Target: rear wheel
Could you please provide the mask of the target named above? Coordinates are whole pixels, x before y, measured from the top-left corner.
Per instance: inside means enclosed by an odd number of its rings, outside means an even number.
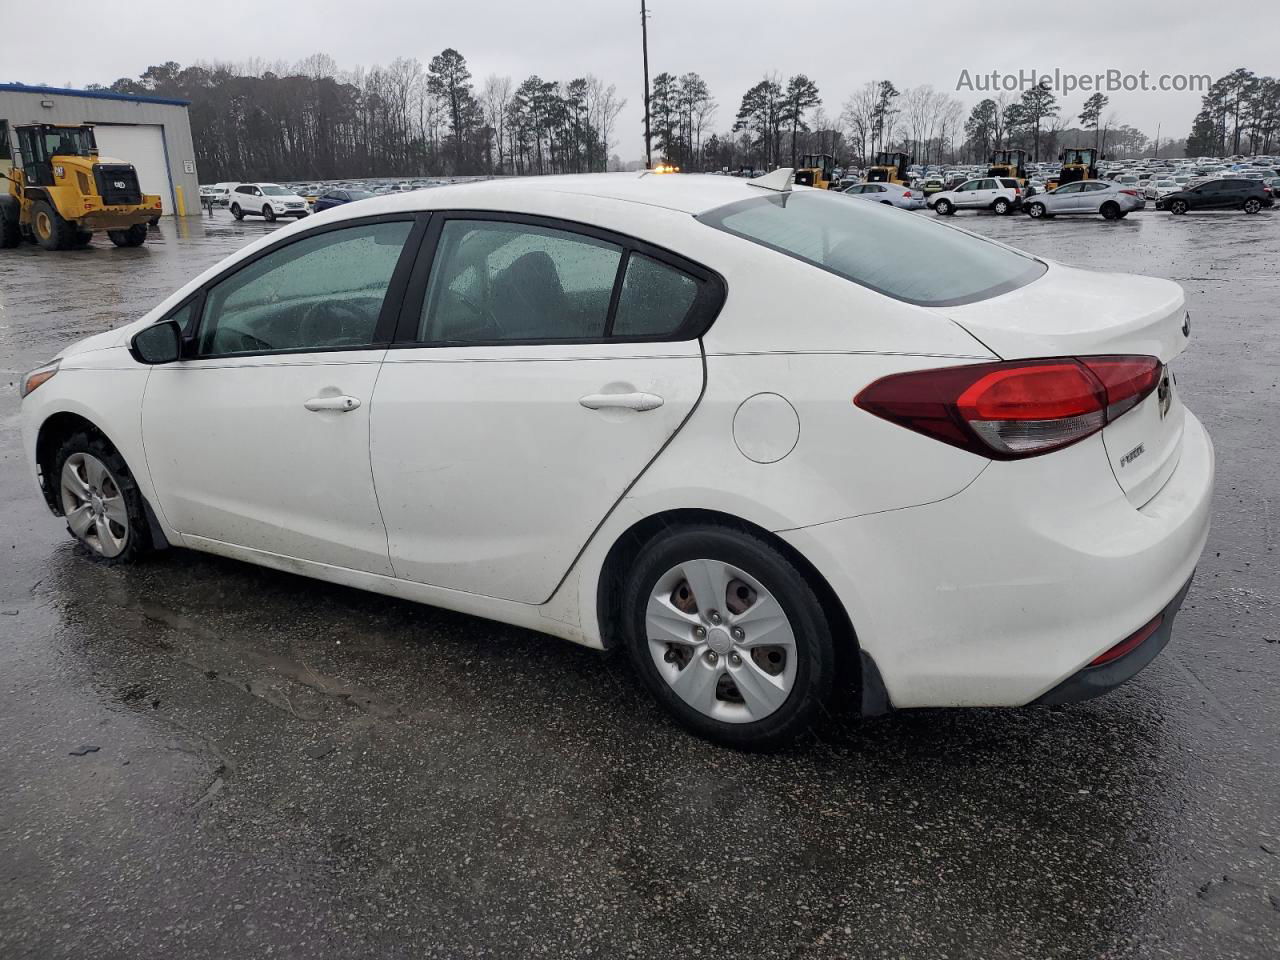
[[[236,220],[243,220],[244,214],[242,210],[238,204],[232,204],[230,209],[233,216]]]
[[[91,242],[93,237],[93,231],[76,231],[72,243],[72,247],[81,248],[87,247]]]
[[[1033,202],[1028,207],[1027,212],[1030,217],[1036,219],[1045,218],[1047,211],[1045,205],[1039,202]]]
[[[1244,211],[1249,214],[1255,214],[1259,212],[1261,208],[1261,204],[1259,200],[1255,198],[1251,198],[1246,200],[1243,206]]]
[[[706,738],[740,748],[766,748],[781,745],[809,728],[829,705],[834,685],[835,654],[830,627],[821,605],[805,578],[772,544],[746,533],[711,525],[681,528],[652,540],[639,551],[623,593],[624,630],[632,660],[651,692],[683,726]]]
[[[1103,218],[1109,220],[1118,219],[1121,213],[1119,206],[1113,201],[1108,201],[1101,206],[1100,211]]]
[[[21,228],[18,222],[18,216],[16,204],[0,204],[0,248],[10,248],[18,246],[21,242],[22,238]]]
[[[1009,213],[1011,209],[1011,204],[1006,198],[998,198],[993,204],[992,210],[999,215],[1005,215]]]
[[[944,198],[936,201],[934,208],[936,213],[944,216],[951,215],[954,211],[954,205],[948,200]]]
[[[55,457],[59,501],[70,533],[96,559],[109,564],[130,562],[151,549],[151,538],[141,495],[126,464],[117,451],[101,437],[87,433],[76,433],[63,442]]]
[[[1187,211],[1188,207],[1185,201],[1181,200],[1174,200],[1169,204],[1169,208],[1172,214],[1177,215],[1184,215]]]
[[[33,209],[32,229],[38,243],[47,250],[65,249],[71,245],[74,229],[70,223],[61,217],[48,201],[40,200],[35,203]]]
[[[262,209],[262,214],[267,221],[272,222],[276,220],[276,215],[270,205],[264,205]]]
[[[138,247],[146,242],[148,234],[147,224],[137,224],[123,230],[108,230],[109,239],[117,246],[122,247]]]

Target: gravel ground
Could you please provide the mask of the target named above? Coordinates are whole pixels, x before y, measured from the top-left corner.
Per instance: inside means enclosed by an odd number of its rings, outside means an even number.
[[[1280,585],[1274,505],[1280,497],[1280,348],[1273,327],[1280,290],[1280,213],[1168,216],[1148,211],[1114,223],[960,214],[953,222],[1076,265],[1170,276],[1186,288],[1194,321],[1191,349],[1177,364],[1181,394],[1213,434],[1220,460],[1213,533],[1169,648],[1136,680],[1100,701],[1060,708],[910,712],[866,722],[846,720],[781,754],[756,757],[719,749],[680,733],[660,713],[621,659],[500,625],[178,550],[134,568],[100,568],[80,554],[34,490],[19,444],[16,390],[0,395],[0,953],[4,958],[224,957],[1071,957],[1275,957],[1280,950]],[[0,252],[0,382],[11,383],[70,341],[134,318],[172,288],[273,226],[217,216],[164,222],[144,249],[47,253],[31,246]]]

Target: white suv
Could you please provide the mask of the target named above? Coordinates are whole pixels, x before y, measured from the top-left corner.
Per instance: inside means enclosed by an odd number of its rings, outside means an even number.
[[[262,216],[270,222],[280,217],[305,217],[310,212],[306,200],[280,185],[272,183],[240,183],[231,191],[229,201],[230,211],[238,221],[249,215]]]
[[[930,205],[938,215],[950,215],[959,209],[989,209],[999,214],[1008,214],[1018,209],[1022,202],[1022,192],[1016,179],[1010,178],[983,177],[970,180],[952,190],[936,193],[930,199]]]

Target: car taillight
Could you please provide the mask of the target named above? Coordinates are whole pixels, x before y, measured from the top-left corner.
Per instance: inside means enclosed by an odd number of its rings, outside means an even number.
[[[905,190],[903,195],[905,198],[909,198],[912,196],[912,192],[909,190]]]
[[[946,443],[992,459],[1009,460],[1034,456],[1060,449],[1088,437],[1141,402],[1158,384],[1163,370],[1158,358],[1147,356],[1087,356],[1001,362],[939,368],[888,375],[867,386],[853,399],[856,406],[887,420]]]
[[[1123,189],[1117,192],[1125,194],[1132,196],[1139,196],[1136,190]]]

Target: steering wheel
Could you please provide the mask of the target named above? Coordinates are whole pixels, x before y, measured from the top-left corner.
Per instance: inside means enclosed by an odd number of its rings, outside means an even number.
[[[348,329],[359,331],[367,324],[367,317],[360,311],[342,302],[322,301],[313,304],[305,310],[299,324],[299,346],[335,346],[356,342],[362,338],[358,335],[347,334]]]

